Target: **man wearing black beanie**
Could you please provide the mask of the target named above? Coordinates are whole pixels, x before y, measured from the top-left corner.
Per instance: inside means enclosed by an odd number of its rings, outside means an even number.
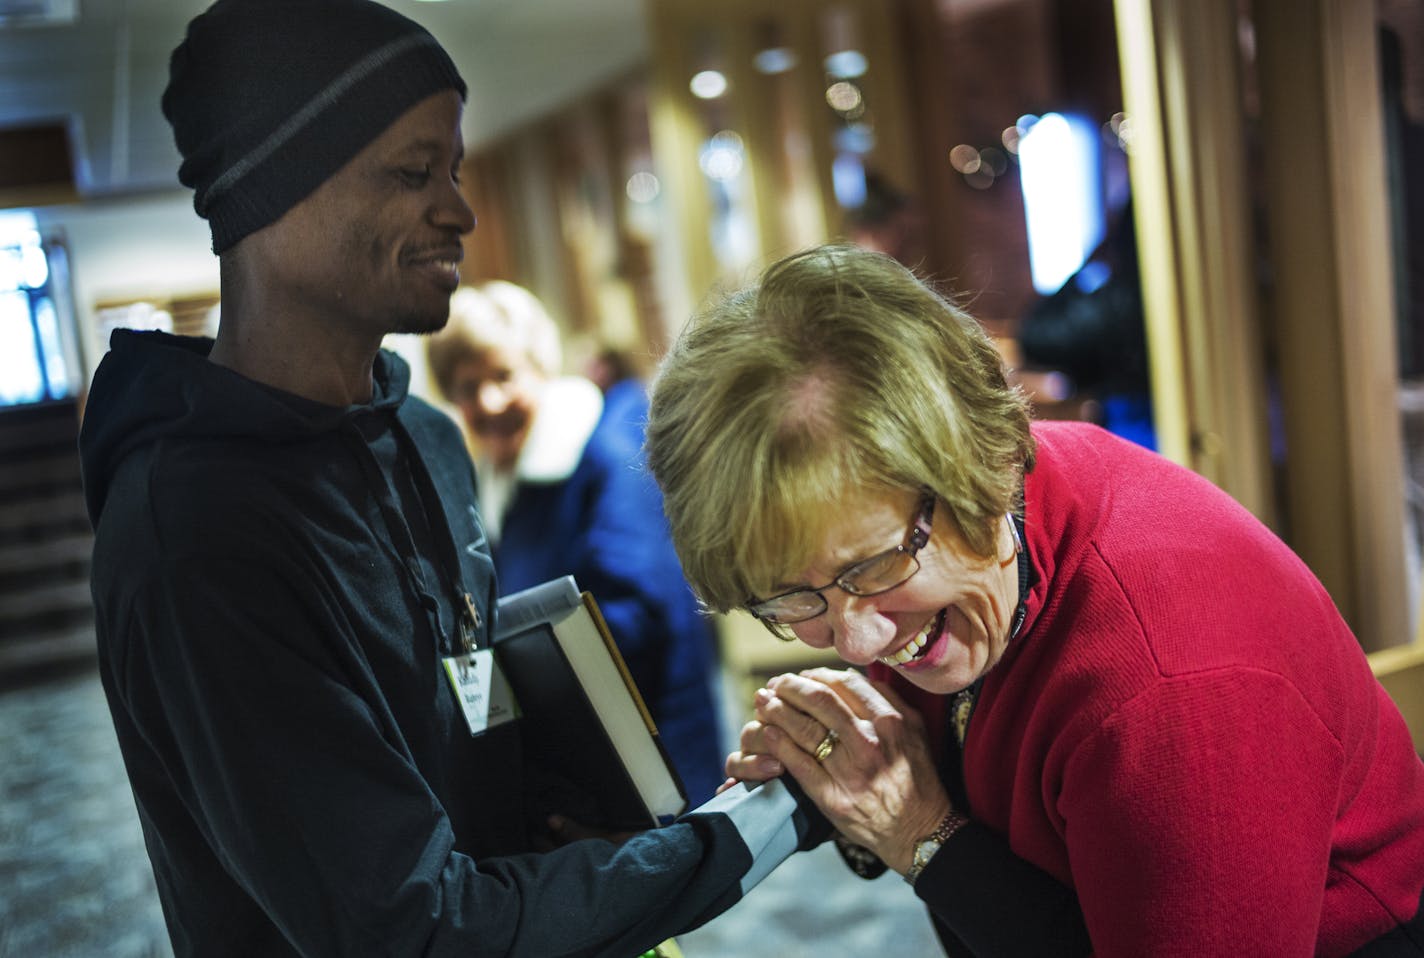
[[[447,54],[423,27],[370,0],[220,0],[192,22],[173,56],[163,106],[183,158],[179,175],[209,225],[221,265],[222,320],[216,341],[118,331],[91,387],[81,441],[87,503],[96,531],[93,577],[101,671],[175,950],[180,955],[634,955],[717,914],[823,825],[780,783],[731,789],[672,824],[623,841],[571,840],[544,854],[530,854],[548,820],[529,816],[530,772],[522,763],[518,722],[472,731],[443,667],[445,660],[487,661],[496,586],[476,506],[470,461],[452,421],[408,394],[409,368],[379,345],[387,332],[431,332],[444,324],[472,214],[458,186],[464,84]]]

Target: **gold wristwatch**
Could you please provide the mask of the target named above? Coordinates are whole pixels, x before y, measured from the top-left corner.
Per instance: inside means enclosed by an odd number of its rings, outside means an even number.
[[[913,886],[921,872],[933,857],[955,832],[970,820],[954,810],[946,815],[932,832],[915,843],[911,865],[904,874],[905,881]]]

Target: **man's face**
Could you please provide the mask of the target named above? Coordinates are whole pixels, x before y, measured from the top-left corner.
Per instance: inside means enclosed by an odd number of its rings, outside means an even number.
[[[462,102],[453,90],[435,94],[410,109],[307,198],[262,232],[269,233],[263,255],[264,283],[296,317],[377,338],[389,332],[427,333],[441,328],[448,319],[449,297],[459,284],[458,265],[462,258],[461,236],[474,229],[475,219],[459,190],[458,171],[464,153],[460,125]]]

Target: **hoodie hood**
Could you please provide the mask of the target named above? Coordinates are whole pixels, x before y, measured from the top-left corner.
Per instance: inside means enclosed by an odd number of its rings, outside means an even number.
[[[97,527],[113,475],[128,455],[155,442],[171,438],[245,438],[276,444],[303,441],[337,429],[346,418],[362,410],[397,410],[407,397],[410,377],[408,365],[391,351],[380,350],[373,368],[373,398],[368,404],[348,407],[328,406],[268,387],[208,361],[213,339],[120,329],[112,334],[110,350],[96,371],[86,404],[80,439],[80,454],[86,502],[91,524]]]

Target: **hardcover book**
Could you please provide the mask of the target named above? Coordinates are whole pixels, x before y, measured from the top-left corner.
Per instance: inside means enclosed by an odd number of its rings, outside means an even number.
[[[530,760],[553,771],[595,802],[599,821],[585,823],[618,830],[644,829],[668,822],[687,808],[686,792],[662,745],[653,720],[591,595],[580,591],[571,575],[499,599],[493,645],[495,656],[515,698]]]

